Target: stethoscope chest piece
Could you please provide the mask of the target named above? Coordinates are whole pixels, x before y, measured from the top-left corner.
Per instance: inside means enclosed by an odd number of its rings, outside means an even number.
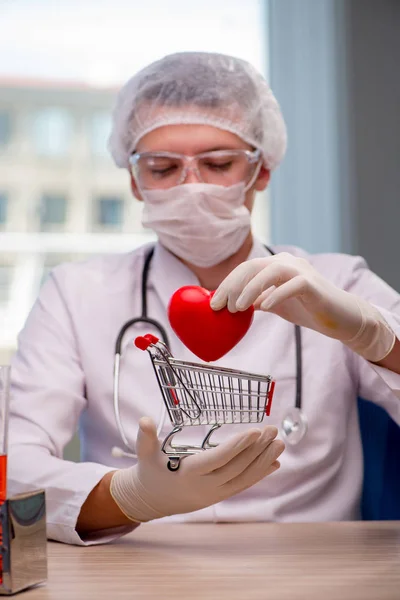
[[[290,445],[296,445],[303,439],[307,431],[307,420],[300,410],[296,407],[293,407],[288,410],[281,423],[281,435],[284,442]]]

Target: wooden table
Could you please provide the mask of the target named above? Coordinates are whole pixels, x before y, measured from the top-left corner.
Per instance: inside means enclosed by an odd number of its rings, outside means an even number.
[[[47,585],[25,592],[23,596],[24,600],[103,599],[121,600],[125,599],[224,600],[400,600],[400,522],[348,522],[342,523],[299,524],[193,524],[165,525],[153,523],[141,526],[138,530],[114,543],[95,547],[76,547],[53,543],[48,546],[49,579]]]

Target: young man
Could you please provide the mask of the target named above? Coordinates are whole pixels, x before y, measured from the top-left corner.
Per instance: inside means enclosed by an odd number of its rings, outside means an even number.
[[[143,522],[164,517],[182,521],[335,520],[357,518],[362,480],[362,454],[357,415],[357,394],[383,405],[400,423],[400,381],[399,368],[400,296],[371,272],[361,258],[341,255],[310,255],[298,248],[273,248],[274,254],[252,236],[250,216],[256,192],[267,188],[271,172],[283,157],[286,144],[285,126],[277,103],[265,80],[244,61],[218,54],[184,53],[165,57],[137,74],[121,90],[116,107],[110,148],[117,166],[129,170],[133,195],[144,203],[143,224],[153,229],[159,240],[152,255],[146,290],[148,315],[167,330],[173,355],[182,359],[197,360],[170,330],[166,310],[173,292],[182,285],[200,285],[216,292],[212,306],[217,311],[226,304],[232,312],[256,303],[255,321],[245,338],[216,364],[257,373],[271,373],[277,382],[273,410],[263,431],[247,426],[224,426],[216,436],[218,447],[184,459],[178,472],[169,472],[159,441],[171,427],[161,415],[161,399],[148,356],[131,347],[126,349],[120,384],[120,412],[132,445],[139,427],[136,446],[137,460],[111,457],[111,447],[121,444],[113,413],[113,348],[122,324],[141,314],[143,266],[150,249],[147,245],[124,256],[110,256],[57,267],[43,289],[20,337],[14,364],[9,472],[11,493],[44,486],[47,492],[49,537],[76,544],[110,540]],[[293,324],[301,326],[303,410],[308,422],[307,434],[296,447],[288,446],[278,462],[284,443],[274,438],[286,412],[293,406],[296,393],[296,344]],[[80,419],[83,462],[75,465],[62,460],[63,449],[74,433]],[[199,443],[199,428],[192,427],[179,434],[183,442]],[[152,332],[151,326],[141,324],[128,330],[125,344],[136,335]]]

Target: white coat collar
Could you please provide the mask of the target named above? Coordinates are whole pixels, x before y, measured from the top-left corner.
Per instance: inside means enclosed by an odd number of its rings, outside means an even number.
[[[185,265],[181,261],[158,242],[155,247],[154,255],[152,261],[149,277],[149,282],[155,290],[165,308],[167,308],[170,299],[175,291],[179,288],[186,285],[199,285],[199,281],[192,271]],[[270,255],[268,251],[265,247],[263,243],[256,239],[254,239],[252,248],[247,259],[248,260]]]

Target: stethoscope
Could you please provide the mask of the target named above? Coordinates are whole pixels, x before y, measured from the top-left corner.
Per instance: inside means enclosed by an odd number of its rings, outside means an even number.
[[[124,457],[137,458],[134,448],[127,437],[121,421],[119,406],[119,380],[122,350],[122,341],[127,330],[131,327],[138,324],[147,324],[156,329],[165,345],[170,347],[168,334],[162,324],[148,316],[147,297],[147,287],[151,263],[156,247],[152,246],[145,257],[142,273],[141,288],[141,315],[128,321],[121,327],[115,344],[113,397],[115,418],[118,430],[127,452],[118,447],[113,447],[112,452],[113,457]],[[294,325],[295,335],[296,365],[296,386],[294,406],[287,411],[281,422],[281,436],[288,445],[297,445],[304,437],[307,431],[307,420],[302,411],[302,360],[301,329],[299,325]],[[163,402],[163,409],[159,425],[157,429],[157,435],[159,435],[163,426],[166,414],[166,409]],[[269,248],[265,246],[272,256],[276,253]]]

